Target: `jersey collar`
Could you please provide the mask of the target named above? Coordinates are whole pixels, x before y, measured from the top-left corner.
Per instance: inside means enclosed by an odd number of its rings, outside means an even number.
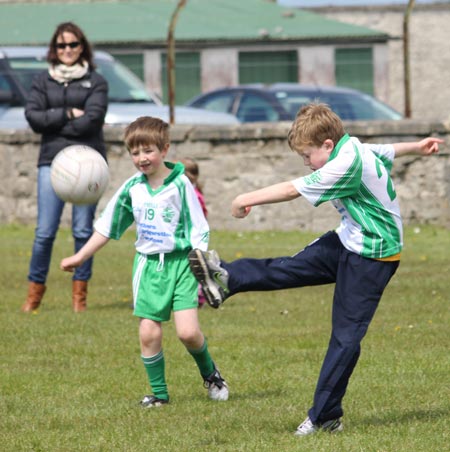
[[[329,157],[328,161],[330,161],[334,159],[338,154],[340,149],[350,140],[350,137],[348,133],[346,133],[338,142],[335,146]]]

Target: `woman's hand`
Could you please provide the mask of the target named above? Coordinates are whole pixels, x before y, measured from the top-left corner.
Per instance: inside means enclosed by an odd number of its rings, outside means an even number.
[[[84,110],[83,110],[76,108],[70,108],[67,110],[67,114],[70,120],[71,119],[75,119],[80,117],[84,115]]]
[[[71,109],[73,117],[76,118],[80,117],[84,115],[84,110],[82,110],[77,108],[73,108]]]

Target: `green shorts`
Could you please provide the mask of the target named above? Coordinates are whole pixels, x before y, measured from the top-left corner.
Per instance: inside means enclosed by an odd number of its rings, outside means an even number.
[[[147,318],[160,322],[170,320],[171,311],[179,311],[198,307],[198,284],[189,267],[188,251],[179,251],[171,253],[151,255],[147,256],[137,253],[134,260],[133,271],[133,281],[134,315],[143,318]]]

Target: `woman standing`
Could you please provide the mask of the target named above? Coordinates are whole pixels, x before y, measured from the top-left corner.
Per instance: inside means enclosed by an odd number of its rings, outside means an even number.
[[[46,289],[45,285],[49,269],[53,245],[59,226],[64,204],[54,191],[50,179],[51,163],[58,152],[69,145],[82,144],[95,148],[106,160],[106,154],[102,129],[107,108],[107,81],[95,71],[91,47],[80,27],[70,22],[59,24],[50,42],[47,58],[49,69],[35,77],[29,96],[25,111],[25,115],[33,131],[42,135],[38,164],[38,215],[28,277],[29,283],[27,300],[22,307],[22,312],[30,312],[38,309]],[[93,223],[96,207],[95,205],[72,206],[72,233],[76,252],[87,242],[93,231]],[[87,261],[75,271],[73,278],[72,299],[74,312],[80,312],[86,310],[87,284],[92,274],[92,259]]]

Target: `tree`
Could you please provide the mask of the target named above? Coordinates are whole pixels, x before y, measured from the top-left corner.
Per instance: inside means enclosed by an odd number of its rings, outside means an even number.
[[[170,123],[172,126],[175,122],[175,116],[174,112],[175,98],[175,42],[174,35],[177,18],[180,11],[186,4],[187,0],[179,0],[179,1],[172,15],[171,20],[169,26],[167,40],[167,69],[168,89],[169,111]]]

